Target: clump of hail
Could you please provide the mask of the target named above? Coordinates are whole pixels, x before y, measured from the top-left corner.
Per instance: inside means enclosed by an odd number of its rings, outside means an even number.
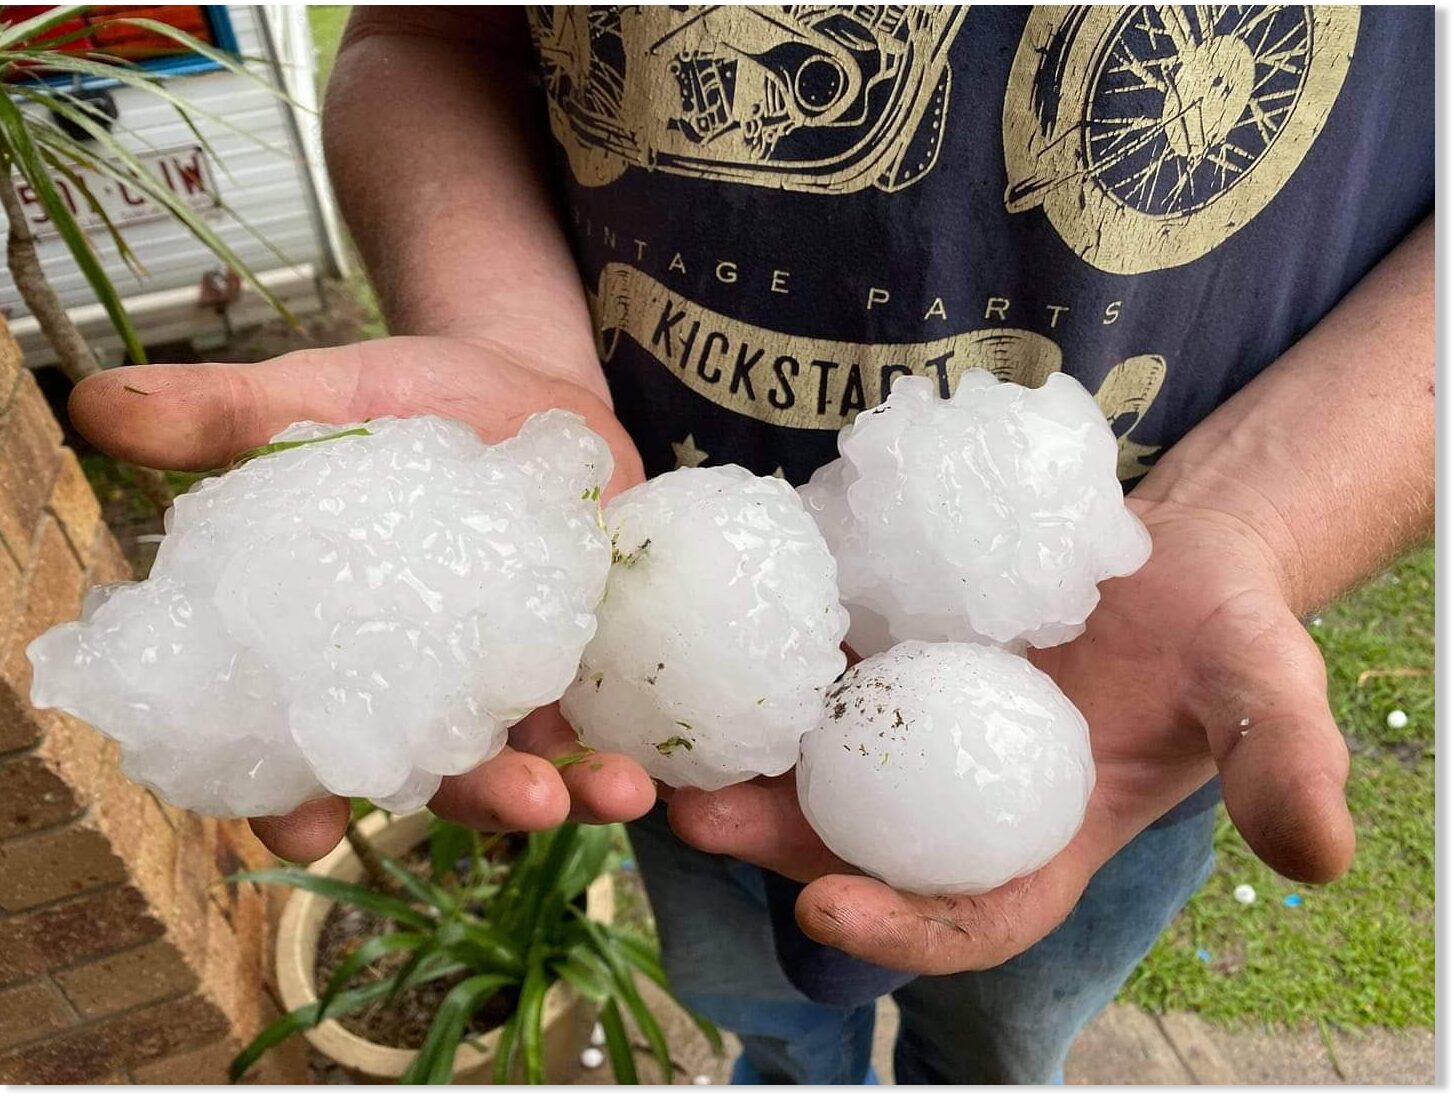
[[[855,664],[828,695],[821,723],[804,737],[796,776],[800,807],[824,843],[843,859],[900,889],[934,894],[983,892],[1039,868],[1071,840],[1080,826],[1095,779],[1085,719],[1049,677],[1021,657],[999,648],[971,643],[907,641]]]
[[[1117,475],[1117,443],[1094,400],[1074,378],[1057,373],[1032,390],[976,369],[965,374],[950,400],[940,399],[928,378],[900,378],[886,403],[862,413],[839,435],[840,458],[818,470],[801,493],[837,559],[841,597],[853,617],[847,643],[867,659],[853,668],[832,695],[821,723],[803,738],[797,778],[800,806],[820,837],[837,855],[898,887],[919,892],[982,892],[1040,867],[1074,838],[1095,783],[1086,722],[1054,682],[1022,657],[1027,648],[1056,646],[1080,635],[1099,598],[1099,582],[1136,571],[1151,554],[1150,534],[1125,503]]]
[[[844,669],[843,639],[848,617],[838,601],[833,558],[794,491],[783,481],[730,466],[678,469],[628,490],[609,502],[603,513],[616,553],[603,603],[596,609],[600,628],[584,653],[579,675],[562,700],[562,710],[588,746],[627,754],[668,785],[712,790],[759,775],[780,775],[796,763],[800,735],[819,721],[824,691]]]
[[[1117,443],[1094,399],[1074,378],[1058,372],[1037,389],[1000,381],[984,370],[966,372],[950,400],[939,399],[929,378],[901,377],[886,402],[861,414],[838,436],[841,457],[819,469],[801,492],[838,561],[840,593],[853,618],[848,644],[865,656],[905,639],[978,641],[1010,646],[1049,647],[1077,637],[1098,601],[1098,582],[1136,571],[1150,555],[1150,537],[1126,504],[1116,475]]]
[[[174,503],[150,578],[92,590],[80,620],[58,626],[30,643],[34,703],[80,716],[120,743],[123,771],[180,807],[220,816],[279,814],[326,792],[363,797],[397,811],[425,804],[445,775],[467,771],[500,751],[509,725],[534,708],[560,698],[596,625],[594,609],[603,591],[611,556],[596,501],[613,468],[607,445],[572,413],[550,412],[530,418],[515,438],[490,447],[463,423],[437,417],[389,418],[343,427],[299,422],[234,470],[202,481]]]

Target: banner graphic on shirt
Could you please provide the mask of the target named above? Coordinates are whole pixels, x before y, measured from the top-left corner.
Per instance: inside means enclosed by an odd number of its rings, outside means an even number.
[[[1211,252],[1259,214],[1286,184],[1312,147],[1332,111],[1352,58],[1360,20],[1358,6],[1037,6],[1030,15],[1012,66],[1003,108],[1003,144],[1008,181],[1004,201],[1010,214],[1041,208],[1063,241],[1092,266],[1107,272],[1133,274],[1179,266]]]
[[[696,178],[808,192],[846,193],[870,187],[891,191],[907,187],[931,170],[938,156],[949,105],[951,81],[947,52],[964,19],[964,7],[928,5],[832,5],[590,6],[561,5],[530,7],[529,22],[543,70],[550,124],[578,183],[590,187],[609,184],[632,166]]]
[[[611,361],[623,336],[633,341],[692,391],[722,407],[776,426],[826,430],[841,428],[859,412],[884,400],[898,376],[921,375],[935,381],[942,396],[948,397],[965,370],[986,369],[1002,379],[1034,387],[1062,368],[1062,349],[1048,336],[1016,328],[986,328],[921,343],[867,344],[799,336],[752,325],[694,303],[641,270],[617,262],[604,267],[592,304],[603,362]],[[1144,461],[1158,449],[1133,442],[1129,436],[1158,396],[1167,371],[1164,357],[1145,353],[1115,364],[1094,395],[1120,441],[1120,477],[1125,480],[1146,472]]]

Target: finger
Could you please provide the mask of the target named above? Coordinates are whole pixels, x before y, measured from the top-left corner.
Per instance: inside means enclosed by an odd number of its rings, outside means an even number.
[[[815,834],[798,807],[795,776],[791,773],[779,777],[760,779],[711,792],[694,789],[677,789],[669,802],[668,819],[677,836],[696,849],[740,859],[803,882],[828,873],[854,872],[852,867],[832,853]]]
[[[656,799],[656,788],[647,772],[638,764],[623,754],[591,752],[586,758],[558,769],[570,797],[570,818],[579,822],[593,824],[624,822],[638,818],[650,810]],[[581,753],[582,749],[573,730],[555,704],[534,711],[511,729],[511,742],[514,747],[552,761]]]
[[[260,841],[277,856],[289,861],[307,863],[315,861],[330,852],[343,837],[351,812],[349,801],[342,797],[331,796],[308,802],[286,815],[253,818],[249,822],[251,829]]]
[[[296,421],[346,422],[353,419],[359,384],[359,360],[354,347],[300,351],[257,365],[148,365],[109,370],[81,381],[72,392],[68,414],[77,430],[99,448],[122,459],[153,468],[204,470],[224,465],[241,452],[264,443],[279,430]]]
[[[1357,840],[1343,791],[1348,776],[1349,752],[1328,705],[1325,669],[1316,645],[1290,611],[1251,593],[1224,606],[1199,631],[1193,643],[1191,667],[1197,668],[1187,696],[1195,717],[1203,724],[1222,778],[1223,796],[1229,815],[1254,852],[1274,870],[1293,879],[1317,883],[1333,880],[1349,869]]]
[[[1056,928],[1072,910],[1088,879],[1076,857],[1062,857],[1036,872],[978,896],[930,897],[902,893],[877,880],[861,876],[829,875],[810,883],[798,898],[794,913],[805,935],[864,960],[892,969],[937,975],[995,967],[1026,949]]]
[[[506,747],[498,756],[467,773],[444,778],[429,806],[436,814],[457,823],[483,831],[537,831],[552,828],[565,821],[571,803],[564,782],[548,760]]]

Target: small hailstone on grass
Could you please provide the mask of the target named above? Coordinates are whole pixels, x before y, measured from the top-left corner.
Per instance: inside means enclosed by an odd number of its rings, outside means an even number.
[[[1018,655],[984,644],[909,641],[857,663],[827,696],[823,720],[803,738],[797,774],[798,801],[809,823],[835,855],[898,888],[925,894],[984,892],[1041,867],[1065,846],[1079,829],[1095,780],[1086,721],[1050,678]]]
[[[603,1025],[597,1021],[593,1026],[589,1038],[589,1043],[593,1046],[599,1047],[606,1043],[606,1036]]]
[[[1244,883],[1236,886],[1233,891],[1233,897],[1239,903],[1245,905],[1249,905],[1255,902],[1257,898],[1257,894],[1254,888],[1251,884]]]
[[[124,771],[179,807],[219,816],[280,814],[326,792],[365,797],[395,812],[425,804],[444,775],[467,771],[501,750],[509,724],[562,694],[595,627],[593,609],[604,587],[611,554],[596,501],[613,468],[607,445],[573,414],[556,411],[528,419],[516,438],[489,447],[463,423],[437,417],[387,418],[345,428],[300,422],[280,433],[266,452],[176,498],[150,579],[92,590],[79,620],[55,627],[27,647],[35,671],[32,701],[85,719],[121,744]]]
[[[1094,399],[1073,377],[1055,372],[1036,390],[999,380],[983,369],[965,373],[951,399],[939,399],[929,378],[900,377],[886,402],[860,414],[839,435],[840,458],[817,470],[801,493],[838,559],[841,596],[854,617],[847,642],[862,655],[906,639],[992,642],[1013,647],[1056,645],[1078,636],[1098,600],[1098,582],[1138,570],[1151,553],[1150,536],[1127,506],[1117,476],[1118,445]]]
[[[712,1085],[712,1080],[710,1075],[700,1074],[692,1077],[692,1084],[701,1086]]]
[[[1401,710],[1396,709],[1387,713],[1386,722],[1388,727],[1393,730],[1400,730],[1404,728],[1408,725],[1409,719],[1406,713]]]
[[[654,777],[672,786],[712,790],[756,776],[781,774],[796,763],[799,736],[818,721],[824,692],[846,666],[841,647],[848,616],[838,602],[834,562],[822,537],[791,487],[781,480],[731,465],[678,469],[617,495],[604,511],[615,554],[605,595],[597,611],[599,630],[584,652],[578,677],[562,699],[562,710],[588,747],[630,755]]]
[[[605,1061],[605,1053],[598,1047],[591,1046],[583,1049],[580,1054],[580,1063],[584,1069],[593,1070],[602,1066]]]

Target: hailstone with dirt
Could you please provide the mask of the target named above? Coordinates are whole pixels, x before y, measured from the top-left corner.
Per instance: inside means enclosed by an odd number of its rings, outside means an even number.
[[[1080,827],[1095,780],[1086,720],[1051,679],[1022,657],[998,647],[969,643],[908,641],[856,663],[828,695],[821,722],[803,737],[796,776],[800,809],[821,839],[837,856],[899,889],[924,894],[982,893],[1041,867],[1069,843]]]
[[[596,626],[594,614],[610,565],[610,543],[600,526],[599,495],[613,468],[608,447],[578,416],[556,410],[530,418],[516,437],[491,447],[463,423],[438,417],[389,418],[343,427],[301,422],[288,428],[257,456],[177,497],[149,579],[92,590],[79,620],[58,626],[30,643],[34,705],[61,709],[87,721],[120,743],[123,770],[177,806],[219,816],[280,814],[326,792],[363,797],[397,811],[425,804],[444,776],[469,770],[501,750],[509,724],[563,693]]]
[[[1117,476],[1118,444],[1094,399],[1072,376],[1055,372],[1037,389],[1001,381],[982,369],[965,372],[950,400],[940,399],[929,378],[899,378],[886,402],[857,416],[838,436],[841,457],[817,470],[801,493],[838,562],[841,597],[854,618],[847,642],[862,655],[907,639],[990,642],[1016,649],[1053,646],[1078,636],[1098,600],[1098,582],[1136,571],[1150,555],[1150,535],[1126,505]]]
[[[757,776],[782,774],[796,763],[800,735],[818,721],[825,693],[847,662],[840,648],[848,621],[838,601],[834,562],[822,537],[793,489],[781,480],[729,466],[678,469],[621,493],[604,510],[615,554],[604,599],[597,610],[599,629],[585,651],[579,675],[562,700],[562,710],[587,746],[627,754],[667,785],[712,790]]]

